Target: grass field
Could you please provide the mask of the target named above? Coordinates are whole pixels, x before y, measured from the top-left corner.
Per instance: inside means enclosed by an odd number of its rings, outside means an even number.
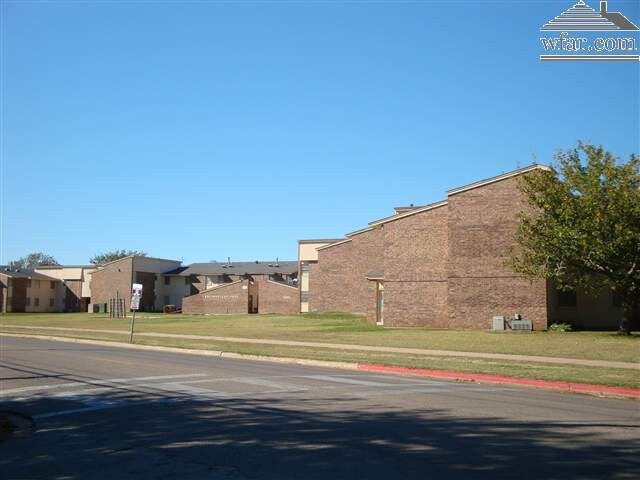
[[[365,323],[361,317],[339,314],[311,314],[296,316],[266,315],[235,315],[203,316],[141,314],[136,317],[136,332],[145,332],[300,341],[493,353],[497,353],[630,362],[640,362],[640,335],[621,337],[612,332],[551,332],[501,333],[485,331],[430,329],[421,328],[387,329]],[[293,346],[246,344],[238,342],[138,337],[136,343],[208,349],[250,354],[309,358],[326,360],[367,362],[425,368],[445,369],[597,384],[640,387],[640,375],[637,370],[632,370],[504,361],[498,360],[350,351],[346,349],[316,348]],[[130,325],[130,319],[112,319],[99,314],[3,314],[0,319],[0,331],[29,333],[124,341]],[[24,330],[9,327],[8,325],[73,328],[73,331]],[[109,330],[114,333],[83,332],[83,329]]]

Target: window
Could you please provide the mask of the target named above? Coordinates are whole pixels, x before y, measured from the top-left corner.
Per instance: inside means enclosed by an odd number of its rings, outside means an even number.
[[[305,263],[302,263],[301,266],[301,272],[309,272],[309,264]]]
[[[558,307],[575,307],[577,304],[577,296],[575,291],[557,291],[557,297]]]
[[[39,303],[39,299],[37,296],[34,300],[34,306],[37,307],[38,307],[40,302]]]
[[[190,279],[189,277],[185,277],[185,285],[190,285],[191,281],[190,283]]]
[[[616,292],[612,292],[612,306],[615,307],[622,307],[622,297],[618,294]]]
[[[309,292],[307,291],[302,291],[301,294],[301,302],[304,303],[308,303],[309,301]]]
[[[170,297],[169,295],[165,295],[164,298],[164,305],[168,305],[172,303],[170,301]]]
[[[27,281],[27,288],[31,288],[32,286],[32,281],[33,280],[29,279]]]
[[[31,299],[30,297],[26,297],[25,301],[25,305],[28,306],[32,305],[31,304]]]
[[[35,280],[34,285],[35,288],[39,288],[41,287],[40,280]]]
[[[169,276],[165,276],[164,279],[164,285],[170,285],[171,283],[171,277]]]
[[[50,298],[49,302],[49,306],[52,307],[54,307],[54,298]]]
[[[56,285],[56,282],[55,281],[51,281],[50,283],[50,287],[51,289],[55,289]]]

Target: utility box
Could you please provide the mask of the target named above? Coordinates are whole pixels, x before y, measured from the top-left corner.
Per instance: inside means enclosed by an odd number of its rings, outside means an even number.
[[[504,316],[494,316],[493,319],[492,330],[495,331],[504,331],[505,329],[505,320]]]
[[[515,320],[515,319],[511,321],[511,326],[512,330],[516,331],[532,331],[532,321],[530,320]]]

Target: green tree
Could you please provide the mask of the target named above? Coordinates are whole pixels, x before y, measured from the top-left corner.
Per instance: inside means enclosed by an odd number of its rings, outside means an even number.
[[[132,250],[113,250],[94,255],[89,261],[93,264],[103,264],[107,263],[129,256],[141,256],[146,257],[147,253],[142,251]]]
[[[554,280],[559,288],[565,290],[580,289],[589,293],[594,293],[606,287],[621,297],[624,313],[619,330],[621,334],[630,334],[632,315],[639,305],[640,289],[640,158],[634,153],[625,164],[601,146],[579,143],[576,149],[557,152],[554,166],[548,171],[537,171],[522,177],[521,188],[533,209],[527,213],[522,213],[516,237],[519,247],[512,252],[511,266],[517,271],[532,277],[539,277]]]
[[[8,268],[12,270],[23,269],[31,269],[35,268],[39,266],[55,266],[59,264],[53,256],[40,252],[35,252],[27,255],[16,260],[12,261],[8,263]]]

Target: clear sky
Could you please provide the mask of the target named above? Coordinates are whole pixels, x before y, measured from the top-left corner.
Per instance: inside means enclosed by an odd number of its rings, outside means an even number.
[[[556,149],[573,147],[578,139],[590,140],[623,157],[640,150],[639,64],[628,62],[539,62],[540,26],[570,6],[572,1],[486,1],[264,2],[2,1],[2,209],[0,263],[36,251],[45,251],[64,263],[85,263],[92,254],[112,249],[140,249],[154,256],[191,262],[215,260],[295,259],[297,239],[339,237],[391,212],[394,206],[442,200],[446,190],[530,164],[534,154],[539,163],[548,163]],[[640,24],[639,1],[611,0],[608,9],[622,11],[630,20]]]

